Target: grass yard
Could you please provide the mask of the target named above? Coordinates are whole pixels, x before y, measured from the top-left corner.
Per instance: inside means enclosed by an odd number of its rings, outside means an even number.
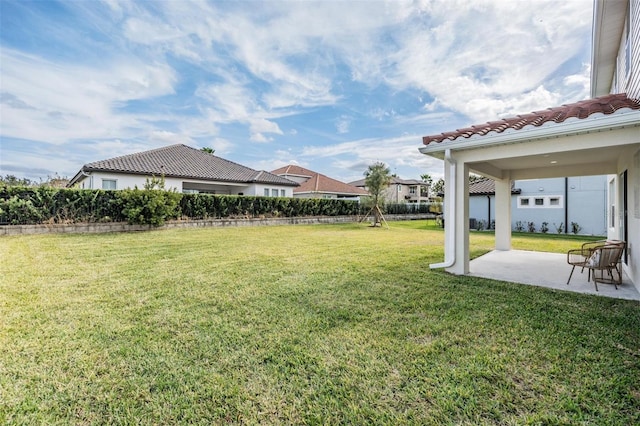
[[[640,303],[452,275],[428,269],[428,265],[443,259],[443,232],[421,221],[390,223],[390,230],[360,224],[171,230],[123,234],[0,237],[0,424],[449,424],[570,424],[623,425],[640,424]],[[579,245],[582,239],[514,235],[514,248],[564,252]],[[474,256],[491,249],[494,240],[490,233],[473,233],[471,247]]]

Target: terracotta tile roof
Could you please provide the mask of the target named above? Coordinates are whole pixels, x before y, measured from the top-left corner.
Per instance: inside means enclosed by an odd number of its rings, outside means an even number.
[[[352,196],[369,195],[366,190],[347,184],[311,170],[295,165],[288,165],[272,171],[271,173],[284,177],[289,176],[305,177],[307,180],[301,183],[299,187],[294,189],[294,194],[307,193],[326,193]]]
[[[249,183],[265,183],[289,186],[297,186],[297,183],[265,171],[258,171],[194,148],[181,144],[177,144],[156,149],[89,163],[83,166],[82,171],[87,172],[96,171],[173,177],[203,180]]]
[[[306,177],[310,178],[317,173],[297,165],[287,165],[272,171],[271,173],[279,175],[290,175],[295,176]]]
[[[444,133],[423,137],[423,144],[427,145],[433,142],[439,143],[449,141],[453,141],[459,138],[469,138],[473,136],[484,136],[492,132],[501,133],[508,129],[519,130],[529,125],[537,127],[550,122],[560,123],[571,118],[584,119],[596,113],[611,114],[623,108],[627,108],[636,110],[640,109],[640,100],[628,98],[626,94],[613,94],[561,106],[504,119]]]
[[[469,195],[495,195],[495,181],[491,179],[482,179],[469,184]],[[511,183],[511,194],[520,194],[521,190],[515,188],[513,180]]]

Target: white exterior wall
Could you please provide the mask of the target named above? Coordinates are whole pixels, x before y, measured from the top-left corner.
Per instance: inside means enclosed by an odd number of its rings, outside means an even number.
[[[640,98],[640,57],[640,1],[629,1],[628,18],[625,23],[616,61],[616,67],[614,74],[611,93],[625,93],[632,98]]]
[[[323,193],[318,192],[314,193],[295,193],[294,196],[296,198],[306,198],[325,199],[338,199],[338,198],[337,194]]]
[[[469,197],[469,217],[478,221],[485,220],[487,229],[490,225],[490,221],[495,221],[495,195],[473,195]],[[491,211],[489,216],[489,207]]]
[[[555,233],[560,224],[565,225],[565,208],[568,208],[568,232],[571,233],[571,223],[575,222],[581,227],[580,234],[593,235],[607,235],[606,211],[607,207],[607,176],[588,176],[584,177],[568,177],[568,189],[565,195],[565,178],[557,178],[515,181],[515,188],[521,189],[521,193],[511,195],[512,221],[512,229],[516,230],[516,222],[522,222],[527,231],[529,221],[535,224],[536,232],[540,232],[543,222],[547,222],[548,232]],[[479,195],[472,195],[469,200],[470,218],[486,221],[489,226],[489,202],[491,207],[490,221],[495,220],[495,196]],[[544,205],[540,207],[535,205],[535,198],[540,198],[544,199]],[[530,201],[527,207],[521,205],[521,198],[526,198]],[[559,199],[560,204],[556,206],[551,206],[550,199]]]
[[[572,232],[571,224],[575,222],[581,229],[579,234],[596,235],[606,235],[607,231],[606,220],[606,207],[607,201],[606,176],[588,176],[584,177],[569,177],[567,191],[565,195],[565,178],[558,178],[538,180],[516,181],[516,187],[521,189],[521,194],[514,196],[513,211],[513,225],[514,229],[517,221],[523,222],[526,230],[528,222],[534,222],[537,231],[539,231],[543,221],[548,223],[549,232],[556,232],[556,227],[562,223],[567,227],[568,233]],[[540,198],[544,199],[544,205],[540,207],[535,205],[534,200]],[[520,200],[527,197],[530,202],[528,207],[522,206]],[[559,205],[552,207],[548,201],[552,199],[559,199]],[[565,224],[565,207],[568,215],[567,222]]]
[[[630,150],[628,155],[622,156],[618,164],[618,170],[627,172],[627,209],[626,213],[627,221],[627,260],[623,267],[640,292],[640,145],[635,145],[635,151]],[[615,194],[609,194],[609,198],[614,204],[615,218],[611,218],[611,207],[609,208],[608,225],[614,224],[613,228],[609,225],[607,237],[611,239],[624,239],[625,237],[622,233],[623,224],[625,213],[623,209],[623,193],[622,182],[619,174],[610,176],[611,187],[615,190]]]
[[[144,188],[148,176],[139,175],[119,174],[99,172],[92,172],[81,180],[78,181],[77,186],[82,189],[103,189],[102,182],[104,180],[116,180],[116,190],[131,189],[135,188],[136,186],[141,189]],[[182,190],[182,185],[180,181],[165,179],[165,188],[170,189]]]
[[[248,188],[248,192],[243,193],[246,195],[265,196],[264,192],[265,188],[269,190],[269,197],[275,196],[273,194],[274,189],[278,190],[278,197],[281,197],[281,190],[285,189],[285,193],[284,197],[293,197],[293,187],[286,186],[282,186],[275,184],[253,184]]]
[[[269,184],[251,184],[220,182],[215,182],[200,180],[186,180],[177,178],[165,177],[165,189],[179,192],[183,192],[183,186],[194,188],[199,187],[203,189],[214,190],[216,194],[225,195],[233,195],[264,196],[264,188],[268,188],[271,196],[271,189],[278,189],[278,196],[282,196],[280,191],[285,190],[285,197],[293,197],[293,187]],[[84,189],[102,189],[102,183],[103,179],[116,181],[116,190],[131,189],[136,187],[143,189],[148,176],[140,175],[95,172],[91,172],[89,175],[78,181],[77,187]]]

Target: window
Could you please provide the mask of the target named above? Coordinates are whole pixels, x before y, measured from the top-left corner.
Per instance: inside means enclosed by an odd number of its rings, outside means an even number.
[[[609,226],[613,228],[615,227],[616,218],[615,215],[616,193],[617,188],[616,187],[616,179],[610,179],[608,186],[608,195],[609,199],[610,211]]]
[[[117,188],[117,180],[113,179],[102,179],[102,189],[105,190],[116,190]]]
[[[280,195],[281,197],[285,197],[286,195],[286,193],[284,189],[281,189],[280,191]]]
[[[409,189],[409,194],[414,195],[415,195],[417,191],[417,187],[415,186],[410,186]]]
[[[264,196],[267,196],[268,198],[270,191],[269,193],[269,189],[267,188],[265,188],[264,191]]]
[[[272,196],[274,197],[278,197],[278,189],[272,189]]]
[[[403,185],[399,184],[397,186],[397,192],[402,192],[402,186]]]
[[[551,195],[553,196],[535,197],[519,196],[517,199],[517,208],[563,208],[563,197],[558,195]]]

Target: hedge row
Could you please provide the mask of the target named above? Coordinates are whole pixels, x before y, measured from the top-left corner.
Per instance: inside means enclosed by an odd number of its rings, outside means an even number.
[[[18,187],[0,186],[0,224],[80,223],[103,222],[127,222],[137,224],[161,225],[166,220],[181,218],[190,219],[241,217],[251,218],[262,217],[289,217],[363,215],[369,211],[368,207],[355,201],[331,199],[291,198],[198,194],[184,194],[168,191],[152,189],[132,189],[117,191],[71,189],[60,189],[48,187]],[[391,204],[384,207],[385,212],[395,214],[428,213],[436,211],[438,206],[421,205]]]
[[[158,190],[142,190],[138,189],[118,191],[68,189],[59,189],[44,187],[5,187],[0,187],[0,224],[23,224],[127,221],[131,223],[140,223],[160,225],[166,220],[180,218],[202,219],[208,218],[245,217],[280,217],[353,215],[362,214],[364,209],[358,202],[332,199],[310,199],[198,194],[187,194]]]

